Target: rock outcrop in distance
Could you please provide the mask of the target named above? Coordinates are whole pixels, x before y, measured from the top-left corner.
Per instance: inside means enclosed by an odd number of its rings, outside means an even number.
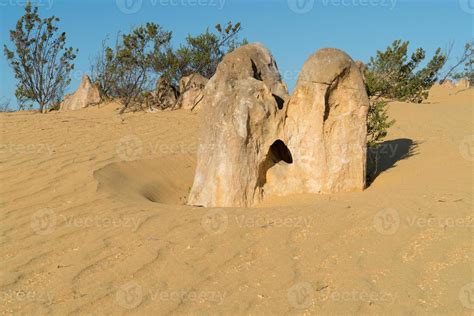
[[[471,87],[470,81],[468,79],[464,78],[460,79],[459,79],[456,84],[456,87],[464,89],[467,89]]]
[[[80,109],[85,108],[92,105],[99,104],[101,101],[100,88],[96,85],[91,83],[89,76],[85,75],[83,77],[79,87],[73,94],[70,94],[65,97],[63,102],[61,103],[60,110],[65,111],[76,110]]]
[[[200,108],[201,102],[203,98],[203,92],[206,85],[209,80],[203,76],[197,73],[195,73],[190,75],[182,77],[180,81],[179,88],[179,97],[175,108],[180,109],[193,110],[197,110]]]
[[[294,92],[290,97],[271,53],[260,44],[251,44],[240,47],[226,56],[219,65],[216,74],[210,79],[203,92],[201,116],[201,131],[195,178],[187,204],[209,207],[245,207],[252,206],[259,202],[268,194],[284,195],[302,193],[330,193],[362,190],[365,186],[367,113],[369,104],[361,72],[358,67],[348,55],[336,49],[323,49],[311,56],[303,67]]]
[[[164,109],[168,109],[174,107],[178,99],[178,92],[177,88],[170,83],[166,78],[162,77],[157,81],[155,95],[156,104],[159,108]]]

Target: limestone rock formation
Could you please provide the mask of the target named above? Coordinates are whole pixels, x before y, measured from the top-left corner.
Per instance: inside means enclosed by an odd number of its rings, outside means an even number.
[[[470,88],[471,85],[470,84],[469,80],[465,78],[463,78],[457,81],[459,82],[456,83],[456,87],[459,88],[466,89]]]
[[[452,89],[456,87],[456,86],[452,80],[447,79],[447,81],[446,79],[443,83],[439,84],[442,86],[440,87]]]
[[[199,74],[195,73],[185,77],[181,78],[180,83],[179,91],[180,95],[178,103],[176,108],[180,108],[190,110],[196,109],[200,108],[201,102],[203,98],[203,91],[208,81],[208,79]]]
[[[198,159],[194,183],[188,201],[191,205],[231,207],[240,207],[250,206],[262,199],[267,169],[281,159],[290,159],[283,145],[278,142],[278,135],[283,126],[284,117],[283,102],[288,97],[286,85],[282,81],[276,64],[270,52],[260,44],[251,44],[240,47],[226,56],[219,65],[215,75],[208,82],[204,90],[203,105],[200,113],[202,129],[198,151]]]
[[[360,69],[348,55],[336,49],[323,49],[311,56],[305,63],[292,96],[288,97],[286,85],[282,81],[275,62],[269,51],[259,44],[250,44],[239,48],[227,55],[219,65],[216,73],[205,86],[201,116],[202,131],[198,152],[196,173],[188,204],[209,207],[246,207],[258,203],[265,194],[284,195],[298,193],[332,193],[365,189],[367,114],[369,103]]]
[[[178,99],[178,92],[177,88],[173,85],[166,78],[162,77],[158,81],[156,85],[155,97],[155,101],[157,106],[162,109],[167,109],[175,106]]]
[[[82,80],[78,89],[72,94],[67,95],[64,100],[61,104],[60,109],[63,111],[82,109],[91,105],[97,104],[101,102],[100,91],[97,85],[92,84],[90,79],[86,74],[82,79]]]
[[[311,56],[304,65],[291,98],[288,103],[284,134],[284,139],[293,157],[293,165],[280,164],[269,171],[266,192],[281,195],[295,193],[333,193],[360,190],[365,189],[366,173],[366,144],[367,132],[366,128],[369,103],[361,73],[358,67],[348,55],[338,49],[321,49]]]

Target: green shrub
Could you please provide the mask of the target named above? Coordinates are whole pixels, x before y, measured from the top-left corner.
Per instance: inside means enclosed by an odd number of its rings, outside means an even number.
[[[383,100],[371,101],[368,112],[367,131],[368,136],[367,140],[369,148],[373,148],[378,146],[382,140],[386,137],[388,128],[390,128],[395,122],[395,120],[390,120],[390,119],[387,113],[387,108],[388,102]]]
[[[453,72],[458,66],[462,65],[465,67],[461,71],[453,74],[452,79],[461,79],[465,78],[465,79],[469,80],[470,84],[474,86],[474,72],[473,68],[474,64],[474,42],[471,41],[465,44],[463,55],[458,59],[458,64],[453,67]]]
[[[240,23],[234,24],[228,22],[227,27],[223,30],[220,24],[216,25],[217,33],[206,32],[194,37],[189,34],[184,45],[175,50],[171,46],[172,33],[163,30],[158,24],[150,23],[133,29],[131,33],[119,35],[113,48],[107,46],[104,40],[100,53],[91,64],[91,73],[92,81],[98,83],[104,98],[117,98],[121,100],[124,106],[122,112],[133,103],[139,105],[139,109],[145,103],[151,102],[152,94],[148,92],[154,89],[154,84],[158,78],[163,77],[172,84],[177,85],[182,77],[194,73],[198,73],[209,79],[215,72],[218,64],[226,53],[245,43],[238,41],[237,36],[241,29]]]
[[[14,71],[17,81],[16,96],[21,107],[27,104],[38,103],[41,112],[45,113],[50,105],[58,102],[63,98],[65,88],[70,84],[70,74],[74,67],[73,61],[76,57],[77,50],[70,47],[66,49],[66,33],[60,33],[56,24],[60,20],[54,16],[43,19],[39,18],[37,6],[33,8],[29,0],[25,6],[25,13],[17,22],[15,30],[10,30],[10,38],[14,45],[14,50],[10,50],[5,44],[4,51],[6,57]]]
[[[446,55],[442,53],[439,47],[432,58],[424,67],[420,68],[420,64],[424,61],[426,56],[425,51],[421,48],[417,48],[409,58],[408,53],[409,41],[403,42],[400,40],[396,40],[384,51],[378,51],[375,57],[370,58],[365,74],[367,89],[370,97],[384,98],[387,99],[420,103],[427,97],[428,90],[437,80],[437,76],[439,72],[445,64],[447,59]]]

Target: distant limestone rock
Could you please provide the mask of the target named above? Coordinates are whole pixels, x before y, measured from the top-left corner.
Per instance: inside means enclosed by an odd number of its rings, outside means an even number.
[[[188,110],[198,110],[201,106],[201,102],[203,98],[203,91],[208,81],[208,79],[197,73],[183,77],[182,79],[181,77],[179,91],[180,95],[178,103],[176,108],[180,108]]]
[[[469,80],[465,78],[461,78],[463,79],[458,80],[456,84],[456,87],[459,88],[466,89],[470,88],[471,85]]]
[[[62,103],[61,102],[60,110],[65,111],[82,109],[83,108],[100,103],[101,101],[100,90],[98,86],[94,84],[92,84],[90,79],[86,74],[82,79],[82,80],[78,89],[72,94],[67,95]]]
[[[323,49],[311,56],[304,65],[294,92],[290,99],[271,53],[260,44],[251,44],[240,47],[226,56],[204,89],[201,116],[202,129],[198,151],[196,174],[187,204],[209,207],[246,207],[256,205],[266,194],[285,195],[299,193],[331,193],[361,190],[365,188],[367,115],[369,102],[361,72],[358,67],[348,55],[337,49]]]
[[[440,85],[442,86],[440,87],[452,89],[456,87],[456,86],[452,80],[446,79],[448,80],[444,80]]]
[[[166,109],[171,108],[175,106],[178,99],[178,92],[177,88],[173,85],[165,77],[160,77],[156,85],[155,97],[156,106],[162,109]]]

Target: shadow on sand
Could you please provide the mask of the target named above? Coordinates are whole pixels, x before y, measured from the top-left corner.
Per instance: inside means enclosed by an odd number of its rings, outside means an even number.
[[[385,171],[396,166],[396,163],[401,160],[406,159],[417,154],[418,143],[417,143],[410,139],[403,139],[405,138],[382,142],[377,148],[368,149],[367,158],[367,186],[370,186],[379,175]]]

